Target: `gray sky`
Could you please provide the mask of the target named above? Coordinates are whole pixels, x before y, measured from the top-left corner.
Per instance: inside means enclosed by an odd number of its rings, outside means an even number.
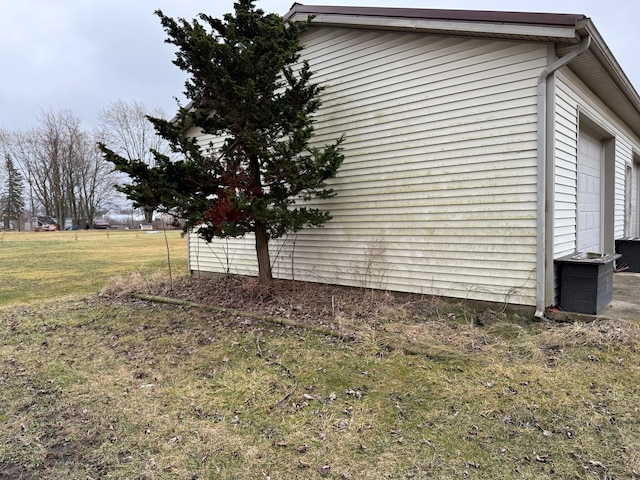
[[[98,112],[116,100],[138,101],[163,109],[170,117],[176,110],[175,97],[182,98],[185,75],[171,63],[175,50],[173,46],[163,42],[166,36],[154,11],[159,8],[168,16],[192,19],[201,11],[217,17],[233,10],[233,0],[0,0],[0,127],[10,130],[27,129],[36,122],[37,115],[44,110],[71,110],[81,121],[85,129],[96,126]],[[571,13],[585,14],[591,18],[636,89],[640,91],[640,68],[637,51],[640,34],[636,24],[640,14],[640,2],[633,0],[368,0],[297,0],[304,4],[378,6]],[[296,0],[259,0],[256,5],[266,11],[284,15]]]

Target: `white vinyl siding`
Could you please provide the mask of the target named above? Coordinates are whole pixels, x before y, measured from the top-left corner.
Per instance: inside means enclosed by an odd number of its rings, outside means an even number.
[[[187,131],[187,136],[196,137],[199,146],[202,152],[207,153],[211,155],[219,155],[219,150],[222,146],[224,141],[224,137],[218,137],[210,135],[203,135],[199,129],[193,127]]]
[[[640,158],[636,155],[634,155],[634,161],[632,165],[631,176],[631,180],[630,197],[629,201],[630,205],[630,215],[629,235],[633,237],[640,237]]]
[[[632,164],[634,148],[638,149],[638,140],[622,122],[578,79],[569,70],[563,69],[557,76],[556,88],[555,171],[554,258],[558,258],[576,251],[577,209],[577,171],[579,118],[582,114],[599,126],[613,138],[615,152],[614,181],[614,232],[605,231],[605,235],[616,239],[624,236],[626,211],[625,206],[625,181],[627,165]]]
[[[314,80],[325,87],[315,127],[317,145],[329,143],[345,133],[345,161],[331,184],[338,196],[315,204],[330,211],[333,219],[321,228],[304,230],[271,245],[275,276],[341,284],[528,305],[535,305],[536,227],[536,87],[539,74],[546,64],[546,46],[517,42],[332,28],[313,28],[303,39],[306,46],[303,55],[315,73]],[[228,262],[230,273],[256,274],[253,238],[223,240],[209,246],[190,236],[190,269],[223,272]]]

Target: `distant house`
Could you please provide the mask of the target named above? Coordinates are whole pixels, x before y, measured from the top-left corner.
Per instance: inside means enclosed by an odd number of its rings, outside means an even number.
[[[316,81],[325,87],[316,124],[316,143],[322,145],[346,133],[345,160],[332,184],[338,196],[318,203],[334,217],[324,228],[306,230],[273,245],[274,276],[532,306],[539,313],[557,302],[557,274],[554,260],[576,251],[613,252],[615,238],[639,235],[640,131],[640,98],[589,17],[578,15],[294,5],[285,18],[294,22],[313,15],[312,27],[303,37],[303,58],[309,61]],[[253,275],[257,270],[252,237],[204,244],[193,233],[188,246],[191,271],[225,272]],[[221,141],[192,132],[204,147]]]
[[[37,216],[31,216],[25,223],[25,231],[53,231],[57,229],[57,220],[51,216],[43,215]]]

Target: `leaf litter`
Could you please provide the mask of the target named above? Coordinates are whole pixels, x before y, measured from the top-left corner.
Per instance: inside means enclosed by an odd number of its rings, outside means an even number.
[[[45,312],[13,313],[3,337],[1,384],[9,389],[4,392],[0,428],[6,441],[0,453],[17,461],[0,463],[0,471],[43,478],[101,478],[107,470],[122,477],[180,478],[251,478],[249,472],[262,471],[270,478],[307,478],[309,471],[323,477],[346,478],[357,470],[362,478],[430,478],[439,474],[485,478],[537,473],[569,476],[599,470],[614,478],[640,458],[635,401],[636,386],[626,373],[633,369],[638,332],[634,323],[598,321],[591,324],[562,325],[524,322],[521,317],[490,313],[479,323],[475,314],[435,298],[344,288],[280,282],[268,293],[245,278],[227,277],[215,279],[184,278],[170,288],[158,283],[153,294],[185,302],[181,305],[160,305],[126,294],[105,293],[77,304],[71,313],[61,304]],[[290,324],[269,321],[268,317],[290,320]],[[195,305],[234,309],[231,313]],[[74,413],[87,410],[77,420]]]

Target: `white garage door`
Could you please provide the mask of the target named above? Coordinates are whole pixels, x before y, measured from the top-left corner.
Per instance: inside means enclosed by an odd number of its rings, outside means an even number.
[[[636,161],[633,165],[631,177],[630,212],[630,228],[627,234],[634,237],[640,236],[640,163]]]
[[[601,238],[602,220],[602,169],[604,153],[603,144],[599,139],[585,131],[580,131],[579,144],[578,166],[577,231],[577,251],[602,252]]]

